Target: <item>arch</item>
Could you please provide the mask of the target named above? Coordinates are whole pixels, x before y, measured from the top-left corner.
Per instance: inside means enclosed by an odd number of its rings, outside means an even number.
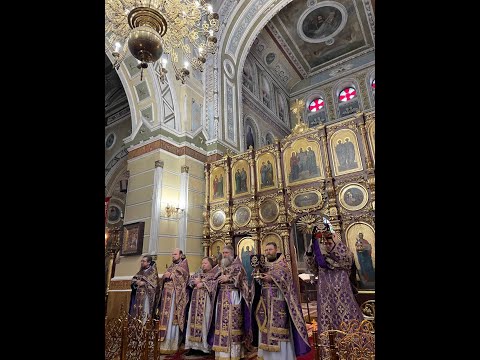
[[[214,80],[214,86],[213,90],[218,92],[218,97],[212,97],[215,103],[209,110],[209,118],[207,122],[213,121],[216,115],[215,108],[221,108],[234,105],[232,103],[228,103],[225,94],[217,91],[228,78],[222,67],[224,59],[236,59],[234,66],[238,69],[235,73],[234,86],[234,92],[235,102],[237,109],[237,119],[243,119],[242,93],[243,91],[243,67],[250,49],[254,41],[260,32],[273,17],[292,0],[281,0],[276,4],[272,5],[271,1],[265,0],[250,1],[252,2],[241,1],[237,3],[233,2],[223,2],[218,12],[221,18],[223,17],[225,26],[221,26],[218,36],[220,40],[219,45],[215,59],[215,69],[212,69],[210,75]],[[239,135],[244,133],[244,121],[237,121]],[[241,150],[243,142],[239,141],[239,146]],[[218,114],[224,111],[219,109]],[[228,35],[223,36],[224,33]]]
[[[334,85],[332,90],[333,92],[334,101],[337,117],[337,118],[341,118],[352,114],[363,109],[363,106],[360,94],[360,87],[357,80],[352,78],[347,78],[341,80]],[[340,103],[339,98],[340,94],[344,89],[349,87],[353,87],[356,91],[356,94],[354,98],[345,102]]]
[[[131,136],[138,131],[141,125],[141,120],[140,122],[140,126],[138,126],[139,120],[138,113],[139,115],[139,110],[136,103],[135,98],[129,85],[128,84],[128,80],[129,76],[124,66],[120,66],[118,70],[116,70],[121,82],[126,95],[130,111],[131,125]],[[114,60],[111,54],[112,50],[109,45],[108,39],[105,39],[105,52],[107,56],[112,63],[112,67]]]
[[[277,113],[282,122],[288,125],[289,125],[289,109],[285,94],[279,89],[277,89]]]
[[[136,136],[142,125],[145,125],[149,130],[154,131],[165,125],[164,123],[165,117],[165,107],[167,103],[171,104],[174,124],[174,128],[166,126],[168,130],[178,135],[184,130],[180,128],[180,114],[178,106],[173,106],[173,104],[179,104],[176,92],[169,84],[173,82],[174,71],[170,68],[171,64],[167,64],[168,73],[167,74],[165,84],[162,84],[157,73],[159,65],[158,62],[153,66],[149,66],[143,74],[143,81],[147,82],[150,92],[149,96],[140,102],[135,95],[135,86],[139,84],[139,72],[131,77],[126,67],[125,61],[130,54],[128,53],[118,69],[116,70],[126,94],[130,110],[131,126],[131,133],[124,141],[128,142],[133,140]],[[143,118],[140,112],[151,104],[155,108],[153,114],[159,116],[155,120],[153,124]],[[113,58],[112,54],[113,48],[106,34],[105,43],[105,52],[107,56],[113,64]],[[165,98],[165,94],[171,95],[171,99]]]
[[[265,72],[261,72],[260,77],[260,98],[264,105],[271,109],[273,108],[273,104],[274,92],[273,87],[269,80],[268,76]]]
[[[308,94],[305,99],[304,120],[305,118],[310,128],[311,127],[316,126],[322,123],[325,123],[329,121],[328,116],[328,111],[327,107],[326,94],[321,90],[316,89]],[[314,114],[309,110],[310,103],[317,98],[321,98],[324,102],[323,107],[320,111]]]
[[[250,58],[247,58],[245,65],[242,71],[243,75],[243,85],[247,87],[252,93],[252,94],[256,94],[257,92],[256,91],[257,85],[255,80],[257,76],[255,65],[254,67]]]
[[[251,116],[247,116],[245,120],[244,128],[245,130],[244,142],[245,150],[248,150],[251,140],[252,138],[253,140],[253,147],[258,149],[259,148],[261,144],[260,137],[260,131],[256,123],[252,118]],[[250,137],[249,132],[249,128],[250,128],[252,132],[251,139]]]
[[[267,132],[265,136],[265,145],[267,145],[274,144],[275,140],[275,139],[274,135],[270,132]]]

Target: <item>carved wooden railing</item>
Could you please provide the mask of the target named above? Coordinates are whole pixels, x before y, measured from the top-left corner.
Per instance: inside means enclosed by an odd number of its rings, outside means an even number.
[[[160,359],[158,339],[158,321],[149,317],[144,325],[139,318],[132,317],[123,310],[121,310],[121,315],[117,318],[106,319],[105,328],[105,360],[156,360]]]
[[[342,322],[338,329],[327,330],[317,335],[315,325],[313,333],[314,338],[315,360],[374,360],[375,356],[375,347],[374,326],[370,320],[364,320],[360,322],[357,320],[353,320],[347,323]]]

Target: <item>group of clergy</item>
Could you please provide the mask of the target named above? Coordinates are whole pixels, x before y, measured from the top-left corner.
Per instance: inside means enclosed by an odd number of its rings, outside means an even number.
[[[257,359],[293,359],[310,351],[310,345],[300,301],[295,290],[291,271],[283,254],[279,253],[275,242],[270,242],[264,248],[265,262],[259,267],[251,285],[247,279],[247,274],[239,257],[234,257],[234,248],[227,244],[223,249],[221,259],[218,264],[210,257],[203,258],[200,270],[190,275],[188,261],[180,248],[172,251],[172,263],[159,280],[155,263],[149,255],[142,257],[140,271],[132,278],[132,294],[129,314],[145,322],[150,315],[158,320],[158,337],[160,354],[172,354],[178,351],[181,343],[185,342],[185,349],[190,349],[187,354],[215,352],[215,359],[230,360],[243,358],[257,346]],[[353,256],[344,244],[334,238],[329,243],[314,235],[313,244],[305,255],[306,262],[313,273],[319,275],[317,310],[319,333],[324,329],[338,328],[340,322],[355,319],[361,320],[362,316],[348,283],[348,277]]]

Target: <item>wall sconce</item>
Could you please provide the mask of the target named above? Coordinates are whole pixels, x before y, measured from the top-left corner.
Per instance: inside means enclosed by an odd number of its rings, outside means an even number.
[[[177,216],[180,210],[181,213],[182,212],[185,210],[183,209],[178,208],[180,207],[175,207],[169,204],[168,203],[165,209],[167,217],[171,217],[173,215]]]

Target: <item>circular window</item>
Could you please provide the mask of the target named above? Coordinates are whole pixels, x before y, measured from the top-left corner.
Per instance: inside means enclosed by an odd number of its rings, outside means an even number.
[[[105,141],[105,145],[106,149],[108,149],[112,148],[115,142],[116,138],[114,133],[110,133],[106,138]]]
[[[311,112],[315,112],[321,110],[324,106],[324,100],[321,98],[317,98],[312,101],[309,106],[309,111]]]
[[[356,92],[355,88],[351,87],[350,87],[343,89],[339,96],[339,100],[343,102],[349,101],[355,97],[356,97]]]

